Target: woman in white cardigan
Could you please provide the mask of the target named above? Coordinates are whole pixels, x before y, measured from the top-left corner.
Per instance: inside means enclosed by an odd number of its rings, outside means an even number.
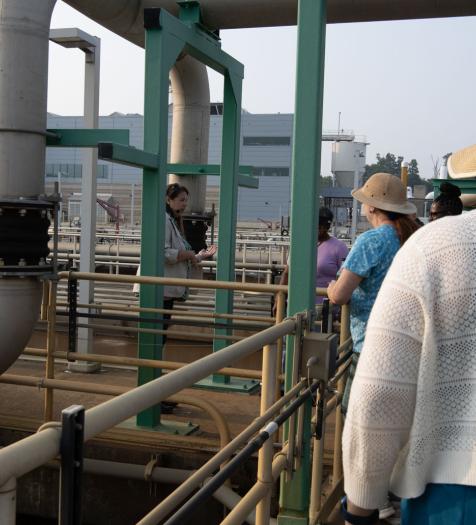
[[[363,348],[352,389],[343,437],[343,454],[345,489],[348,499],[343,499],[343,513],[347,524],[378,523],[377,507],[385,502],[389,490],[402,498],[402,525],[467,525],[476,521],[476,210],[459,216],[443,218],[422,228],[410,238],[398,253],[383,283],[369,319]],[[454,178],[476,177],[476,145],[451,155],[448,164],[449,173]]]

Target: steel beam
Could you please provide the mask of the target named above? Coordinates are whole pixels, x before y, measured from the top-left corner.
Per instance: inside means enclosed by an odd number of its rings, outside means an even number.
[[[294,314],[303,310],[314,311],[315,293],[318,199],[319,192],[318,179],[320,168],[323,98],[325,42],[326,24],[326,0],[300,0],[298,11],[298,41],[295,112],[293,141],[291,233],[288,314]],[[281,485],[279,524],[307,524],[310,488],[310,424],[311,406],[308,402],[305,407],[302,457],[298,468],[289,482],[283,477]],[[286,356],[286,391],[292,387],[292,370],[294,343],[292,338],[288,337]]]

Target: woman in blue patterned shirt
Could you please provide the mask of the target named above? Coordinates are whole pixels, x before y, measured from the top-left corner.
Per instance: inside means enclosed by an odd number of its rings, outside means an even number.
[[[385,173],[376,173],[370,177],[363,187],[352,192],[353,197],[363,204],[361,213],[366,216],[372,228],[358,237],[344,263],[338,280],[330,283],[327,291],[331,303],[342,305],[350,302],[350,313],[351,333],[353,341],[353,357],[341,410],[345,414],[353,378],[364,339],[366,328],[370,313],[382,283],[395,255],[401,246],[418,227],[410,216],[416,212],[415,206],[407,200],[407,191],[398,177]]]

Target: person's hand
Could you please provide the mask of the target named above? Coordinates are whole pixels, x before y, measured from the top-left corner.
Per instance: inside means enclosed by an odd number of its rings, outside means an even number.
[[[331,292],[332,294],[332,290],[336,284],[336,280],[332,280],[328,285],[327,290],[328,295],[330,295]]]
[[[200,250],[200,253],[199,251],[198,256],[200,256],[202,260],[204,259],[213,257],[213,256],[217,251],[217,247],[214,245],[210,245],[208,248]]]
[[[187,258],[192,264],[193,265],[197,265],[201,260],[202,259],[198,257],[193,250],[189,250],[185,253],[187,253]]]

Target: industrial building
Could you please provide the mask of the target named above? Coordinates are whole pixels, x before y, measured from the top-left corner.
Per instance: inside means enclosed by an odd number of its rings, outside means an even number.
[[[238,201],[238,221],[278,221],[281,216],[288,216],[290,211],[291,193],[290,171],[292,152],[293,114],[251,114],[243,109],[241,124],[241,138],[240,165],[253,166],[253,174],[259,177],[259,189],[239,188]],[[113,199],[119,203],[123,222],[134,225],[140,222],[142,183],[142,169],[111,163],[99,160],[97,173],[98,189],[100,193],[111,194]],[[59,183],[63,197],[63,220],[74,221],[78,214],[78,196],[80,192],[83,152],[77,148],[48,148],[46,156],[46,183],[50,188],[55,181]],[[333,145],[333,173],[337,172],[336,186],[351,188],[354,174],[354,150],[363,152],[365,162],[365,142],[352,142],[355,138],[352,132],[341,131],[324,133],[323,140],[336,141]],[[130,133],[130,144],[138,148],[143,148],[143,116],[138,114],[124,114],[117,112],[99,118],[99,129],[128,129]],[[208,158],[209,164],[220,164],[222,133],[222,117],[223,103],[212,103],[210,110],[210,132]],[[78,129],[83,127],[83,116],[62,116],[49,113],[48,118],[48,128]],[[214,206],[218,210],[219,177],[208,176],[206,207],[209,211]],[[172,112],[169,117],[169,140],[172,127]],[[360,157],[359,168],[365,164]],[[69,204],[74,199],[74,205]]]

